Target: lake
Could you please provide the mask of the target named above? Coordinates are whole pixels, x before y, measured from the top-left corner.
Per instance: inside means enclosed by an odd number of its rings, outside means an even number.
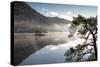
[[[19,56],[19,54],[24,57],[25,56],[25,57],[19,65],[32,64],[41,64],[56,63],[63,63],[65,60],[64,54],[66,50],[73,46],[77,46],[76,45],[83,42],[85,40],[75,37],[68,38],[69,33],[67,32],[50,32],[48,33],[43,33],[46,35],[42,36],[34,36],[34,33],[15,33],[15,45],[17,57]],[[28,54],[27,56],[24,55]],[[21,50],[18,50],[19,49]]]

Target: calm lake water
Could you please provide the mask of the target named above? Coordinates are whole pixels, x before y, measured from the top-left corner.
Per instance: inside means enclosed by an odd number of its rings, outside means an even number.
[[[63,63],[65,61],[65,57],[64,54],[69,47],[75,46],[80,43],[83,42],[85,40],[76,37],[69,38],[67,37],[69,33],[68,32],[55,32],[55,33],[53,32],[53,33],[46,33],[45,36],[33,36],[34,34],[29,34],[27,33],[27,34],[22,34],[24,36],[25,35],[24,39],[26,39],[27,40],[28,39],[31,42],[31,41],[37,45],[38,45],[38,46],[36,46],[34,45],[36,49],[38,49],[35,53],[32,54],[28,57],[20,65],[25,65],[25,64],[48,64],[48,63]],[[41,46],[42,45],[43,48],[40,49],[38,49],[38,46]],[[15,34],[18,35],[18,34]],[[43,44],[45,44],[43,45]],[[21,35],[21,34],[20,34]],[[22,38],[23,38],[23,37]]]

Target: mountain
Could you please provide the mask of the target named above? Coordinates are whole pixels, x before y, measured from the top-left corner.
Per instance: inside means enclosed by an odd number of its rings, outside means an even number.
[[[64,25],[72,22],[70,21],[69,20],[57,17],[48,17],[49,21],[53,24],[62,24],[60,25],[64,24]]]
[[[27,3],[23,2],[14,2],[14,25],[15,29],[14,27],[15,30],[13,30],[17,33],[23,32],[24,33],[31,33],[36,31],[37,29],[41,32],[46,32],[51,31],[54,29],[51,29],[55,27],[54,26],[53,24],[62,25],[63,24],[64,25],[68,23],[71,23],[69,22],[71,21],[60,18],[56,17],[46,17],[38,12],[34,9],[30,7]],[[57,31],[57,30],[53,30],[55,31]]]
[[[46,20],[47,18],[39,13],[33,9],[27,4],[24,2],[16,2],[14,5],[14,15],[15,21],[30,21],[35,24],[38,24],[38,22],[43,22],[41,23],[47,24]]]
[[[27,4],[24,2],[14,2],[14,22],[15,28],[15,32],[32,32],[35,30],[33,29],[37,29],[35,28],[39,26],[40,30],[41,28],[40,24],[41,25],[49,25],[47,21],[48,18],[42,15],[33,9]]]

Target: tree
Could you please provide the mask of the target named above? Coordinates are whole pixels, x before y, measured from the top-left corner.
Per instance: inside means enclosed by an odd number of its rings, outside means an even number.
[[[88,34],[87,33],[89,34],[85,37],[84,35],[84,40],[85,38],[86,40],[86,41],[83,45],[79,45],[73,48],[74,50],[74,52],[71,52],[69,55],[69,56],[73,56],[72,55],[74,56],[69,59],[75,61],[82,61],[83,56],[85,56],[87,54],[91,53],[91,56],[87,59],[88,61],[93,60],[97,60],[97,46],[96,42],[97,38],[97,15],[96,17],[92,17],[86,18],[80,15],[76,16],[78,17],[73,17],[72,25],[76,25],[74,26],[76,27],[80,25],[82,25],[82,28],[79,30],[77,31],[82,35]],[[90,35],[92,36],[91,41],[90,43],[87,43],[87,41]],[[72,50],[72,48],[70,48],[65,54],[66,58],[67,56],[68,58],[68,52]],[[88,46],[92,46],[94,48],[90,48],[92,49],[87,48]],[[86,48],[88,49],[88,51],[84,53],[83,51],[87,49]],[[68,60],[68,59],[69,58],[65,59]],[[76,57],[77,54],[77,59]],[[74,57],[74,60],[73,59]]]

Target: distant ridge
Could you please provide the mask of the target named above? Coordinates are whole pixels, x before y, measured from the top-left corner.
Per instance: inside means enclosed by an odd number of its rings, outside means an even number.
[[[64,25],[70,22],[69,20],[61,19],[63,18],[53,17],[47,17],[41,14],[34,9],[26,3],[24,2],[20,2],[16,1],[18,2],[14,2],[14,22],[15,28],[14,29],[16,30],[13,30],[17,33],[22,33],[20,32],[25,33],[30,33],[35,32],[36,29],[41,30],[41,32],[48,32],[49,30],[53,31],[52,30],[51,28],[53,28],[53,25],[51,24],[61,24],[59,25],[64,24]]]

